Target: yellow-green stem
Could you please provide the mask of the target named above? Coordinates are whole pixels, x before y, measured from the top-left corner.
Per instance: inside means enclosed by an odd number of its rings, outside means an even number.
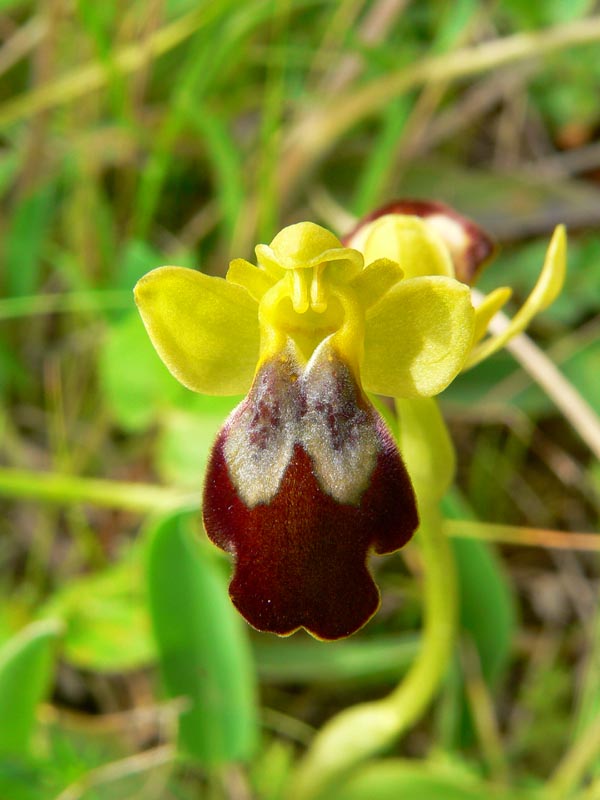
[[[600,719],[595,719],[578,737],[570,749],[559,763],[547,786],[547,797],[551,800],[566,800],[580,784],[592,762],[600,752]]]
[[[457,596],[454,563],[449,544],[443,532],[441,516],[437,504],[421,506],[421,525],[417,535],[424,571],[424,626],[421,648],[413,666],[398,687],[382,700],[359,704],[340,713],[321,729],[293,776],[289,796],[295,800],[313,800],[326,797],[333,784],[367,758],[386,749],[420,717],[436,693],[451,657],[457,612]]]
[[[148,485],[87,478],[55,473],[46,473],[6,468],[0,468],[0,497],[5,497],[62,504],[88,503],[93,505],[143,513],[165,511],[188,506],[197,508],[200,504],[200,497],[177,489]]]

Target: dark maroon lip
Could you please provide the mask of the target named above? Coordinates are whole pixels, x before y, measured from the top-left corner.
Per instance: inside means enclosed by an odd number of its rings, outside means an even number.
[[[385,215],[396,214],[415,216],[425,219],[434,216],[444,216],[459,224],[466,236],[468,245],[459,252],[451,250],[457,279],[470,285],[474,284],[485,266],[491,259],[496,251],[496,246],[491,238],[473,221],[457,212],[449,206],[437,201],[406,198],[393,201],[364,216],[341,240],[345,246],[349,246],[352,239],[364,226]]]
[[[286,636],[301,628],[326,641],[348,636],[363,626],[379,607],[379,593],[367,566],[368,555],[395,552],[409,540],[418,524],[416,502],[410,480],[390,432],[361,391],[344,361],[327,358],[323,357],[323,375],[315,377],[317,392],[316,401],[299,379],[290,386],[284,402],[264,406],[265,379],[274,392],[281,391],[290,366],[276,360],[266,363],[258,374],[249,395],[232,414],[218,435],[209,463],[204,492],[204,521],[208,536],[216,545],[234,556],[235,566],[229,593],[235,605],[252,627]],[[339,483],[341,472],[334,470],[330,482],[323,478],[323,459],[343,459],[361,469],[363,447],[370,447],[358,485],[365,488],[355,493]],[[274,440],[279,448],[283,428],[291,429],[294,436],[282,470],[278,464],[275,482],[265,475],[271,466],[261,458]],[[259,467],[248,472],[233,468],[228,446],[232,436],[238,441],[249,441],[249,452],[242,455]],[[250,480],[260,483],[257,493],[239,483]],[[318,430],[319,450],[314,450],[314,439],[307,431]],[[263,486],[272,486],[267,498],[260,495]],[[333,395],[326,390],[326,381],[331,381]],[[247,497],[263,497],[254,503]],[[330,401],[339,395],[337,404]]]

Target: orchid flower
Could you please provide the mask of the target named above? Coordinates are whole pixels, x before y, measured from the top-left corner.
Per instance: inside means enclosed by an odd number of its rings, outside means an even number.
[[[414,230],[411,246],[394,254],[385,237],[384,253],[373,255],[381,241],[376,233],[363,250],[343,245],[331,232],[308,221],[284,228],[270,244],[256,246],[257,266],[239,258],[231,262],[226,280],[175,266],[157,268],[141,279],[136,288],[136,300],[153,345],[173,375],[193,391],[218,395],[248,393],[225,422],[214,444],[205,479],[203,513],[207,535],[217,546],[233,555],[235,567],[229,591],[233,602],[249,623],[259,630],[288,635],[302,627],[318,639],[331,640],[350,635],[364,625],[379,607],[380,597],[367,563],[369,555],[395,552],[408,541],[419,524],[415,493],[394,439],[366,393],[371,392],[398,398],[429,398],[441,392],[462,369],[471,351],[477,324],[469,287],[455,276],[449,248],[421,219],[407,217]]]
[[[302,627],[318,639],[331,640],[350,635],[364,625],[380,606],[380,596],[368,566],[368,555],[393,553],[407,543],[418,526],[418,503],[437,503],[453,476],[453,450],[433,399],[462,371],[499,349],[557,296],[564,280],[566,240],[563,226],[556,228],[537,286],[502,334],[485,338],[489,322],[512,295],[508,286],[494,290],[474,308],[470,287],[494,246],[479,227],[442,204],[423,201],[399,201],[368,216],[341,242],[334,234],[308,221],[284,228],[269,244],[256,246],[257,266],[243,259],[232,260],[225,280],[171,265],[150,271],[136,286],[136,301],[153,344],[171,373],[192,391],[217,395],[247,394],[225,422],[213,447],[205,479],[203,513],[207,536],[236,561],[229,596],[242,615],[257,629],[287,636]],[[405,426],[400,430],[405,464],[394,439],[369,398],[368,392],[394,397]]]

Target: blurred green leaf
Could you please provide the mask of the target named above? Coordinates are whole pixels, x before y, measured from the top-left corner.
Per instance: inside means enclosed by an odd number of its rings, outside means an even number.
[[[497,681],[503,674],[509,661],[512,643],[516,628],[515,599],[496,556],[486,543],[467,538],[452,540],[460,578],[460,602],[462,627],[471,635],[479,653],[483,677],[491,688]]]
[[[178,396],[187,391],[172,377],[154,350],[139,315],[136,310],[111,326],[101,347],[99,364],[100,384],[107,405],[116,420],[123,429],[133,432],[140,432],[146,429],[155,421],[161,410],[168,408]]]
[[[535,324],[541,327],[575,325],[597,309],[596,289],[600,283],[600,237],[596,234],[590,234],[586,236],[570,238],[568,246],[568,268],[566,284],[558,298],[546,309]],[[541,270],[548,245],[548,237],[543,237],[516,247],[507,247],[483,274],[479,285],[482,291],[487,292],[498,286],[505,285],[512,287],[515,299],[508,305],[508,314],[525,300],[536,282]]]
[[[281,641],[263,636],[254,642],[259,671],[262,677],[268,681],[288,683],[327,683],[343,681],[372,682],[395,681],[406,671],[418,653],[419,647],[419,635],[407,634],[399,636],[388,636],[324,643],[298,637]]]
[[[598,83],[600,75],[596,46],[585,48],[578,48],[577,54],[566,52],[554,60],[554,65],[537,76],[534,80],[530,90],[532,103],[548,121],[551,129],[571,128],[576,125],[585,136],[586,127],[590,135],[600,119],[600,110],[597,103]]]
[[[436,200],[445,202],[471,217],[487,231],[501,241],[508,241],[534,234],[546,233],[561,221],[568,225],[597,225],[600,202],[600,191],[591,183],[571,178],[544,178],[531,172],[511,173],[498,173],[481,169],[468,169],[449,160],[431,157],[411,164],[402,176],[402,183],[394,188],[395,196],[432,198],[432,186]],[[503,274],[494,261],[485,274],[498,285],[505,285]]]
[[[584,346],[558,365],[562,373],[566,377],[593,408],[599,408],[600,400],[600,385],[598,379],[600,372],[600,340],[595,340]],[[530,414],[538,416],[552,411],[556,408],[543,390],[526,378],[528,387],[509,396],[505,395],[502,400],[512,402]]]
[[[105,0],[101,3],[91,3],[86,0],[77,0],[76,6],[78,17],[82,24],[82,27],[94,41],[99,51],[103,56],[107,56],[114,41],[114,30],[118,8],[118,3],[113,0]]]
[[[274,739],[259,755],[252,765],[251,770],[251,782],[257,797],[261,800],[283,800],[286,783],[294,766],[294,747],[291,742]]]
[[[457,565],[461,630],[466,633],[476,650],[483,679],[491,693],[505,673],[510,659],[513,640],[517,630],[516,597],[492,548],[486,543],[478,540],[453,538],[451,544]],[[457,669],[447,691],[454,697],[447,699],[446,732],[451,741],[469,742],[473,734],[472,725],[468,711],[461,671]],[[441,501],[445,516],[453,519],[472,518],[473,514],[460,494],[455,488]]]
[[[430,52],[437,54],[447,52],[453,48],[459,46],[465,38],[471,24],[481,5],[475,0],[446,0],[436,11],[435,18],[436,29]]]
[[[7,800],[40,800],[47,798],[55,797],[60,787],[47,776],[49,765],[42,763],[17,762],[13,759],[0,754],[0,797]]]
[[[529,0],[505,0],[502,4],[502,11],[509,14],[518,27],[533,29],[569,22],[582,17],[591,10],[594,4],[592,0],[570,0],[566,2],[562,0],[546,0],[542,3],[533,3]]]
[[[16,355],[9,342],[10,340],[0,335],[0,399],[15,385],[20,389],[24,389],[30,385],[31,378]]]
[[[161,477],[168,483],[191,488],[201,485],[212,445],[227,416],[242,398],[218,397],[191,394],[186,409],[179,408],[168,411],[162,418],[162,425],[157,444],[156,455],[156,466]]]
[[[574,736],[579,737],[598,717],[600,710],[600,604],[596,609],[595,617],[592,628],[592,637],[591,646],[588,651],[582,685],[578,699],[578,707],[574,722]],[[596,772],[600,767],[600,760],[595,758]]]
[[[495,553],[487,543],[473,539],[452,538],[452,543],[458,567],[461,617],[461,625],[471,636],[479,654],[483,677],[490,687],[494,686],[503,674],[509,661],[517,620],[516,596]],[[453,489],[444,499],[442,505],[445,516],[454,519],[474,518],[465,500]]]
[[[55,619],[32,623],[6,642],[0,650],[0,754],[22,757],[26,757],[30,751],[31,738],[35,723],[38,704],[43,700],[50,686],[54,667],[54,658],[57,639],[61,631],[61,626]]]
[[[505,378],[515,373],[518,369],[512,356],[507,352],[502,350],[490,358],[484,360],[474,368],[460,374],[457,378],[444,392],[443,398],[445,402],[456,404],[464,407],[468,407],[482,400],[489,393],[490,389]]]
[[[6,150],[0,154],[0,196],[2,196],[9,187],[20,165],[19,154],[15,151],[10,151]],[[2,8],[2,4],[0,0],[0,9]]]
[[[4,12],[12,9],[19,8],[20,6],[29,5],[29,0],[0,0],[0,11]]]
[[[187,697],[192,706],[180,717],[180,742],[183,749],[208,767],[248,759],[255,749],[258,734],[254,668],[245,629],[228,596],[226,579],[211,552],[194,537],[191,515],[180,513],[161,519],[148,530],[147,575],[151,617],[159,651],[160,671],[167,694],[171,697]]]
[[[8,296],[16,296],[32,294],[38,289],[41,272],[43,245],[55,206],[55,189],[53,185],[47,184],[40,187],[22,199],[14,209],[5,236],[5,253],[6,287]]]
[[[63,657],[76,667],[93,671],[114,673],[146,667],[157,659],[142,588],[141,568],[133,553],[127,558],[114,566],[99,573],[80,578],[59,589],[41,611],[42,616],[58,618],[65,623],[65,631],[63,645]]]
[[[132,291],[138,280],[146,273],[164,263],[164,257],[144,241],[135,239],[127,241],[117,264],[112,281],[112,286]]]
[[[328,800],[396,800],[403,798],[410,800],[523,800],[533,800],[534,795],[512,789],[502,790],[489,784],[485,784],[462,768],[449,765],[442,766],[424,762],[412,762],[395,759],[384,761],[376,761],[360,769],[328,794]]]

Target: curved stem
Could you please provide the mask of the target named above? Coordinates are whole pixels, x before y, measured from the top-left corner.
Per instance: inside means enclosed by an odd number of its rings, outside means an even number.
[[[359,704],[340,713],[321,729],[293,776],[289,796],[295,800],[307,800],[327,796],[328,789],[333,783],[366,758],[388,747],[418,719],[432,699],[442,680],[451,656],[454,638],[457,603],[457,595],[454,564],[449,544],[442,530],[442,520],[437,503],[423,503],[421,510],[421,525],[417,534],[424,570],[424,608],[425,618],[421,649],[411,669],[397,688],[382,700]]]
[[[594,720],[578,738],[560,762],[546,787],[547,796],[553,800],[563,800],[571,795],[581,782],[593,759],[597,757],[600,750],[600,720]]]
[[[92,505],[144,513],[169,511],[178,508],[200,506],[200,495],[173,488],[100,479],[89,478],[50,472],[39,472],[0,467],[0,497],[47,502],[68,505],[79,503],[87,503]]]

